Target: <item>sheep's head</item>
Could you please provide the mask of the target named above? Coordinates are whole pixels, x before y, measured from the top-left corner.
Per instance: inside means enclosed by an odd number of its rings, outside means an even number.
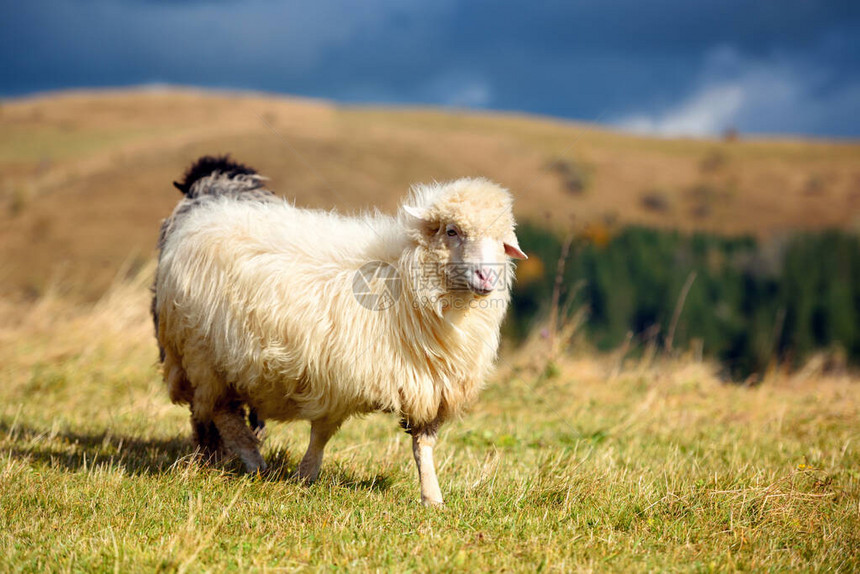
[[[523,259],[527,256],[521,251],[514,231],[515,223],[512,211],[512,197],[508,191],[485,179],[461,179],[450,183],[416,187],[402,208],[401,219],[413,233],[413,237],[424,249],[423,262],[441,275],[441,287],[443,291],[462,291],[480,297],[486,296],[498,289],[507,288],[510,282],[508,258]]]

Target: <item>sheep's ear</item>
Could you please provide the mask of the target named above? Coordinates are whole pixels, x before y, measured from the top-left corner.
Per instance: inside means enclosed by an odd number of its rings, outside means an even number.
[[[419,208],[413,206],[407,205],[403,205],[402,208],[406,213],[415,218],[421,220],[425,220],[426,216],[426,212]]]
[[[428,236],[435,235],[439,229],[439,222],[429,217],[426,209],[424,209],[408,205],[403,205],[402,208],[405,213],[415,220],[412,224],[424,234]]]
[[[504,248],[506,255],[507,255],[515,259],[528,259],[528,257],[520,248],[517,240],[515,236],[512,236],[504,242]]]

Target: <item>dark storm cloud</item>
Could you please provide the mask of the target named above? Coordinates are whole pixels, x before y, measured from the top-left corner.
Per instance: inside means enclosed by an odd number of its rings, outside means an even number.
[[[389,0],[321,0],[303,5],[270,1],[89,0],[49,2],[9,2],[0,25],[0,92],[11,95],[71,86],[119,85],[158,82],[266,90],[334,98],[342,101],[413,102],[519,110],[615,123],[629,128],[661,133],[712,133],[733,124],[743,130],[857,136],[860,132],[860,79],[859,4],[855,2],[766,1],[590,0],[577,2],[441,1],[431,3]]]

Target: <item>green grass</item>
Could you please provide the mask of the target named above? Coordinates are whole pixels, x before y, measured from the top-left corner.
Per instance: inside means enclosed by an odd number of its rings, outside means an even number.
[[[271,424],[264,453],[273,471],[262,477],[241,475],[235,464],[204,466],[192,459],[186,409],[170,405],[154,364],[156,352],[146,313],[146,293],[140,284],[122,287],[93,309],[75,309],[49,297],[31,308],[0,307],[0,546],[0,571],[192,571],[215,570],[569,571],[860,570],[860,397],[857,379],[772,376],[755,389],[716,382],[705,364],[687,362],[628,365],[610,379],[607,359],[563,359],[551,378],[537,377],[513,358],[506,359],[472,414],[443,428],[436,456],[446,507],[422,508],[408,440],[393,417],[377,415],[348,422],[329,447],[319,483],[305,488],[289,478],[303,452],[307,423]]]
[[[173,134],[168,128],[110,129],[66,129],[53,125],[35,126],[4,126],[4,138],[0,139],[0,162],[37,162],[45,159],[52,160],[81,159],[98,152],[121,146],[134,141]]]

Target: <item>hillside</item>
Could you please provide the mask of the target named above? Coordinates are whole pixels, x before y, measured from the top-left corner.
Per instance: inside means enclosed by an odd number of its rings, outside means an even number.
[[[390,211],[411,183],[479,175],[494,179],[515,192],[519,217],[558,227],[639,223],[671,228],[768,237],[794,228],[857,227],[860,217],[860,144],[781,140],[700,141],[651,139],[615,133],[595,126],[505,114],[483,114],[436,110],[339,107],[326,102],[258,95],[177,90],[136,90],[55,94],[0,102],[0,296],[37,297],[60,279],[72,295],[91,299],[102,293],[124,263],[136,266],[151,257],[158,223],[171,210],[179,195],[170,184],[200,154],[229,152],[271,178],[271,188],[302,206],[354,210],[375,207]]]
[[[15,571],[347,570],[352,571],[860,571],[860,454],[858,373],[845,366],[851,347],[820,346],[795,370],[778,355],[777,334],[791,332],[792,316],[805,317],[812,330],[856,333],[852,304],[860,266],[855,235],[827,233],[795,260],[789,244],[784,251],[788,290],[813,285],[793,299],[802,313],[780,300],[777,279],[754,276],[774,288],[758,289],[722,255],[773,246],[745,240],[678,237],[624,224],[773,237],[792,229],[859,228],[860,144],[790,141],[673,141],[631,137],[590,126],[534,118],[425,110],[345,108],[307,100],[172,90],[58,94],[0,104],[0,557]],[[157,226],[180,197],[171,184],[199,154],[229,152],[271,177],[271,187],[302,206],[392,210],[410,183],[478,174],[496,179],[516,193],[521,243],[533,256],[520,269],[507,327],[522,326],[523,341],[505,338],[495,373],[469,414],[443,426],[436,453],[446,507],[421,507],[410,446],[394,415],[372,415],[348,421],[327,449],[319,482],[309,487],[291,479],[307,442],[308,424],[269,421],[263,452],[269,472],[244,476],[234,461],[206,465],[193,453],[187,408],[171,404],[158,368],[149,307]],[[740,384],[725,384],[725,354],[711,347],[704,328],[737,352],[736,340],[764,333],[767,368]],[[551,320],[531,329],[534,310],[552,300],[557,274],[575,295],[555,308]],[[606,300],[588,309],[575,296],[588,267]],[[555,269],[564,241],[546,229],[570,230],[582,230],[564,274]],[[629,326],[632,314],[649,326],[634,338]],[[644,295],[653,317],[637,313]],[[598,354],[601,332],[610,351]]]

